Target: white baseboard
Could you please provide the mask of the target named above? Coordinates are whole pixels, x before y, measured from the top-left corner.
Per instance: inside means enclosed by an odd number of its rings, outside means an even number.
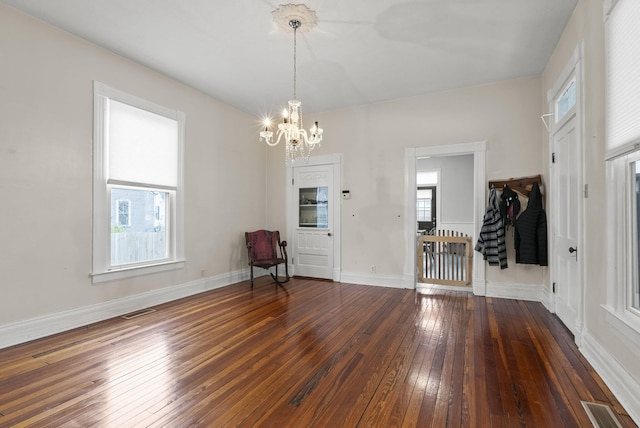
[[[414,289],[413,278],[406,278],[403,276],[389,275],[373,274],[357,272],[346,272],[342,271],[340,278],[340,282],[347,283],[386,287],[397,288],[403,288]]]
[[[527,284],[499,283],[488,281],[486,284],[486,297],[492,297],[514,299],[532,301],[541,302],[543,297],[543,292],[544,286],[539,284]]]
[[[600,376],[637,425],[640,425],[640,383],[629,374],[605,348],[601,346],[593,336],[585,328],[582,335],[581,352]]]
[[[479,296],[486,296],[487,283],[486,280],[479,280],[475,278],[473,278],[473,282],[472,287],[474,295]]]
[[[78,308],[58,313],[30,319],[0,326],[0,349],[37,339],[104,320],[149,307],[247,280],[249,276],[249,268],[238,271],[200,279],[186,283],[161,289]]]
[[[548,288],[544,286],[542,286],[542,295],[541,302],[548,311],[552,313],[555,313],[555,297],[551,290]]]

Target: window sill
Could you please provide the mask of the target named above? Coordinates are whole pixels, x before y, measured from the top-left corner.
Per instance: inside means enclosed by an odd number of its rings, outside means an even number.
[[[92,279],[92,284],[96,284],[134,277],[184,268],[186,260],[176,260],[178,261],[173,261],[150,265],[131,267],[108,271],[94,273],[91,275]]]
[[[622,334],[625,338],[629,340],[629,343],[634,345],[640,353],[640,347],[634,344],[640,344],[640,317],[626,310],[623,311],[617,310],[610,306],[605,305],[601,305],[607,312],[606,317],[607,321],[611,327]]]

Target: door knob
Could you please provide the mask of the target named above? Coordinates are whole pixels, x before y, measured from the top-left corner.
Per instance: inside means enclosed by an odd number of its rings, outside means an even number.
[[[577,248],[575,247],[569,247],[569,252],[572,253],[577,252]]]
[[[329,236],[329,237],[333,235],[329,232],[328,234],[327,232],[327,236]]]

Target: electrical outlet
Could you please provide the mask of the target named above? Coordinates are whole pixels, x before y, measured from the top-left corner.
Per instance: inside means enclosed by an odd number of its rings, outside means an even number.
[[[370,268],[370,272],[372,273],[376,273],[376,267],[375,265],[371,265]]]

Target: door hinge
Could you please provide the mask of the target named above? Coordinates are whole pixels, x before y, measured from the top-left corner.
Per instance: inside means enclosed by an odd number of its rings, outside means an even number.
[[[552,153],[552,163],[555,163],[556,159],[556,153],[554,153],[556,152]]]
[[[292,178],[292,187],[294,184],[294,178]]]
[[[588,198],[588,184],[584,184],[584,198]]]
[[[554,293],[555,295],[556,291],[556,284],[554,281],[552,284],[552,293]]]

